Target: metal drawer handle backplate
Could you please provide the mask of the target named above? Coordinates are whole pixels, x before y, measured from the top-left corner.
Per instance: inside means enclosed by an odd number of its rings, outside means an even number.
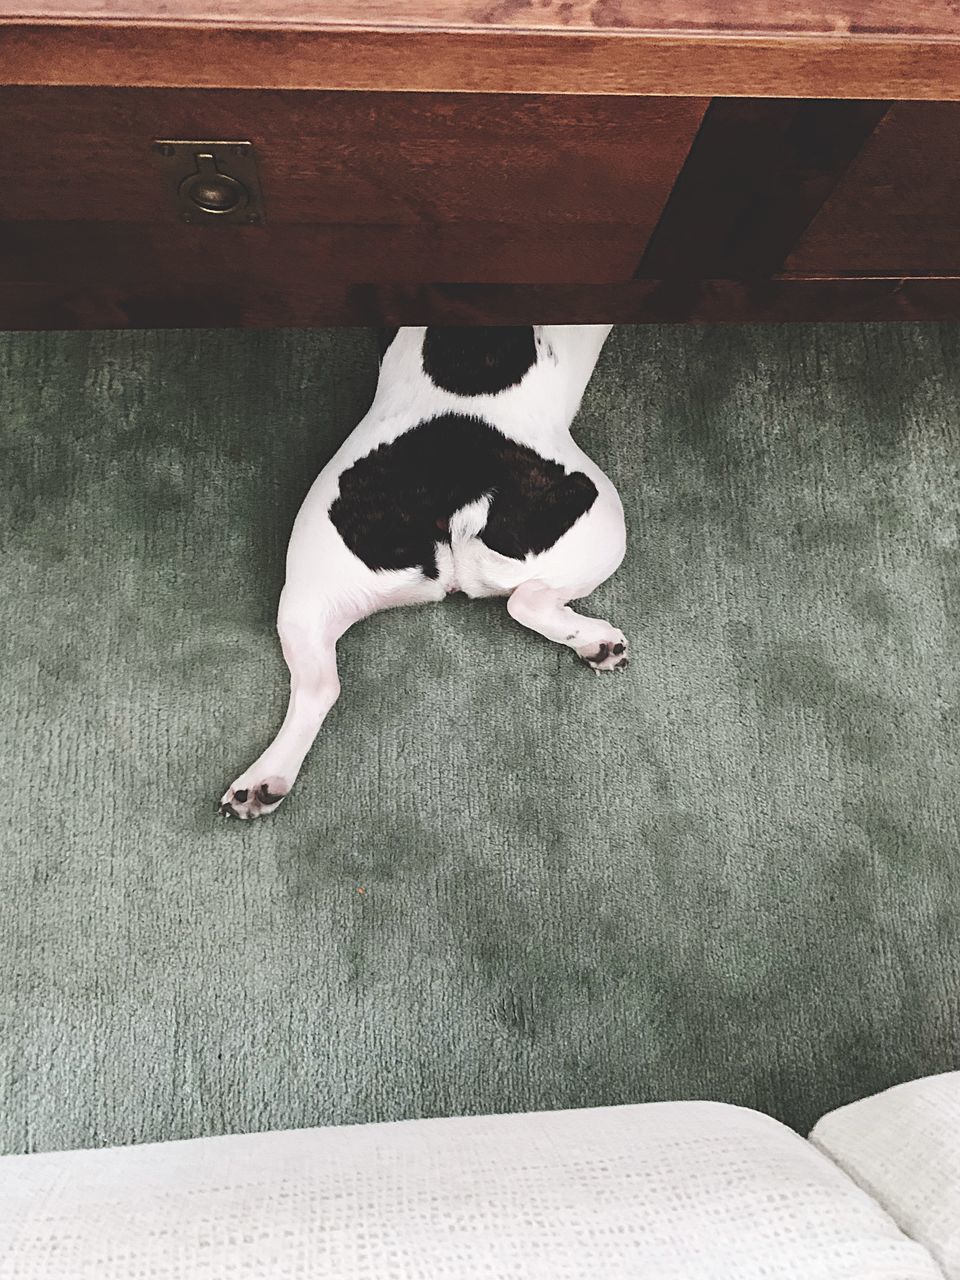
[[[249,141],[207,141],[157,140],[153,146],[153,153],[163,168],[176,207],[182,220],[188,223],[230,225],[260,225],[264,222],[262,197],[253,146]]]

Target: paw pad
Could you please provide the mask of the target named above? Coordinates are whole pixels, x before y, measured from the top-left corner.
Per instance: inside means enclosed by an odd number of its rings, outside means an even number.
[[[630,664],[627,655],[628,646],[626,640],[616,633],[608,640],[599,642],[595,650],[587,652],[578,651],[578,656],[598,674],[613,671],[621,672]]]
[[[247,786],[228,789],[219,803],[218,812],[220,816],[247,819],[255,818],[271,812],[280,804],[290,787],[282,777],[272,777],[253,787]]]

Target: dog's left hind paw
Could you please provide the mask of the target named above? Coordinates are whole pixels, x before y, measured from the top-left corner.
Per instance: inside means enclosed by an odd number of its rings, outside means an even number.
[[[259,817],[275,811],[290,789],[284,778],[270,777],[257,784],[253,785],[241,785],[243,779],[238,780],[224,795],[219,803],[218,812],[220,816],[247,819]]]

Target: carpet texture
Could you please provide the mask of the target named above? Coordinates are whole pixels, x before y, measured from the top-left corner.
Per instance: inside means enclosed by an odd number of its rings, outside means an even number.
[[[1,1150],[11,1152],[417,1116],[707,1097],[756,1106],[804,1130],[825,1110],[915,1075],[960,1066],[960,326],[625,328],[612,335],[580,413],[578,437],[621,488],[631,540],[625,566],[589,603],[630,635],[634,661],[624,677],[598,679],[564,651],[512,624],[500,602],[453,601],[361,623],[341,644],[343,692],[290,798],[274,816],[248,825],[216,818],[216,799],[280,725],[287,683],[273,624],[289,525],[315,473],[363,413],[377,375],[374,338],[366,331],[0,335],[3,470],[0,598],[3,675],[0,761],[6,796],[0,855]]]

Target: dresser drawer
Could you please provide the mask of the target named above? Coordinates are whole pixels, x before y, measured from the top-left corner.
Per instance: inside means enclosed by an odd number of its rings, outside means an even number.
[[[0,281],[22,286],[109,289],[122,308],[122,295],[176,299],[179,290],[255,302],[261,322],[288,322],[282,298],[332,285],[466,283],[565,284],[629,281],[683,162],[706,106],[705,100],[469,94],[398,94],[280,91],[7,87],[0,91],[0,141],[6,169],[18,178],[0,189]],[[183,223],[168,177],[152,151],[156,139],[247,140],[254,145],[265,216],[262,226]]]

